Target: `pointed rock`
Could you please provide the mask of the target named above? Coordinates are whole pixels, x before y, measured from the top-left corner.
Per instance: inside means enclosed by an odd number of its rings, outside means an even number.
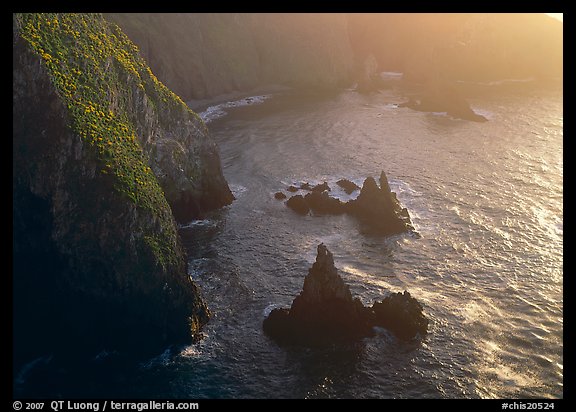
[[[398,201],[394,192],[391,192],[387,178],[383,170],[380,176],[380,188],[373,177],[366,178],[360,193],[357,199],[349,201],[347,205],[348,212],[359,218],[366,226],[371,231],[383,234],[394,234],[401,233],[413,230],[407,211],[405,212]]]
[[[333,300],[340,300],[345,304],[352,303],[352,296],[348,286],[344,282],[337,272],[334,262],[332,253],[326,247],[322,242],[317,248],[317,254],[316,261],[310,269],[304,281],[303,289],[299,296],[298,302],[307,305],[321,304]],[[293,303],[292,310],[297,310],[298,306]]]
[[[402,294],[394,294],[368,308],[364,307],[358,298],[353,298],[349,288],[339,275],[334,263],[332,254],[323,243],[317,247],[317,256],[304,281],[303,291],[294,299],[290,309],[282,308],[273,310],[263,323],[264,332],[280,343],[310,346],[325,345],[335,342],[355,340],[372,335],[374,325],[388,328],[401,339],[406,340],[414,338],[417,333],[426,334],[428,321],[422,313],[422,306],[406,292]]]

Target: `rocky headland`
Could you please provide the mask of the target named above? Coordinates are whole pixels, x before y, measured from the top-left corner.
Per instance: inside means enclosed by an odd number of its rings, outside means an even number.
[[[223,176],[217,147],[201,119],[155,77],[132,43],[117,25],[109,23],[100,14],[13,14],[13,248],[14,358],[15,366],[40,354],[77,351],[120,350],[135,354],[158,350],[168,344],[192,342],[209,318],[209,310],[187,272],[187,260],[178,235],[176,221],[186,221],[232,202],[233,197]]]

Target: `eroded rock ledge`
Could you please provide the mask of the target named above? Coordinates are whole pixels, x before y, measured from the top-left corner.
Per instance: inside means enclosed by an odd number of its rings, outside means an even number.
[[[323,345],[335,342],[352,341],[373,335],[376,326],[388,329],[400,340],[408,341],[427,333],[428,321],[419,302],[406,291],[402,293],[394,293],[375,303],[370,307],[365,307],[358,298],[353,298],[349,288],[340,277],[334,264],[332,253],[322,244],[318,244],[316,260],[305,279],[302,292],[294,299],[290,308],[274,309],[263,322],[264,332],[280,344],[311,346]]]

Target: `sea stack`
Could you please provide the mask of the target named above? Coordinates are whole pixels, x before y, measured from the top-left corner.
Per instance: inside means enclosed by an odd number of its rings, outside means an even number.
[[[409,231],[413,229],[407,210],[400,205],[395,193],[391,191],[386,174],[382,170],[379,180],[380,186],[379,188],[374,178],[370,177],[366,178],[360,193],[356,199],[352,200],[347,203],[347,209],[349,213],[357,217],[371,231],[381,234],[388,235],[397,234]]]
[[[336,198],[329,195],[330,188],[326,182],[313,187],[308,184],[301,185],[300,189],[311,191],[304,196],[297,194],[286,201],[286,205],[295,212],[302,215],[307,215],[311,212],[315,215],[338,215],[346,213],[355,216],[363,227],[363,231],[380,235],[391,235],[414,231],[407,208],[402,207],[395,193],[391,191],[386,174],[382,171],[379,179],[380,187],[373,177],[366,178],[362,188],[356,199],[343,202]],[[341,179],[336,183],[349,194],[360,188],[348,179]],[[289,186],[288,191],[295,186]]]
[[[373,335],[373,326],[386,327],[402,340],[411,340],[419,334],[424,336],[427,332],[428,321],[422,312],[423,308],[408,292],[393,294],[376,303],[371,307],[365,307],[358,298],[353,298],[348,286],[339,275],[335,266],[332,254],[322,242],[317,248],[316,260],[305,279],[302,292],[294,299],[290,309],[284,308],[274,309],[263,323],[264,332],[280,344],[315,346],[330,344],[335,342],[352,341]]]

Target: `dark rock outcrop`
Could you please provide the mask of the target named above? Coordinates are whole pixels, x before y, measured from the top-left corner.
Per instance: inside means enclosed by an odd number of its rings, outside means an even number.
[[[134,354],[151,353],[171,343],[188,343],[199,336],[201,327],[208,321],[209,313],[197,287],[188,277],[186,256],[179,239],[173,213],[183,221],[210,209],[230,203],[232,196],[222,174],[217,147],[202,121],[175,95],[156,79],[133,45],[117,26],[109,23],[97,14],[66,14],[13,14],[13,241],[14,355],[15,367],[39,354],[78,351],[120,350]]]
[[[403,293],[398,292],[390,295],[385,299],[380,302],[375,302],[372,307],[372,323],[390,330],[398,337],[403,340],[409,340],[418,333],[422,335],[427,332],[428,320],[422,313],[423,309],[420,303],[406,291]]]
[[[337,181],[338,185],[343,188],[346,193],[350,195],[351,194],[355,191],[361,189],[358,185],[351,181],[347,179],[341,179]]]
[[[484,122],[488,119],[481,115],[476,114],[471,108],[469,104],[459,93],[454,87],[446,82],[434,81],[426,88],[424,93],[418,98],[411,97],[408,101],[398,105],[398,107],[407,107],[415,110],[427,112],[445,112],[452,117],[465,120],[480,122]]]
[[[330,188],[327,182],[313,186],[307,183],[301,185],[300,188],[309,188],[309,192],[305,196],[299,195],[292,196],[285,204],[299,214],[306,215],[311,211],[315,214],[324,215],[336,215],[347,213],[352,215],[359,219],[367,232],[385,235],[397,234],[414,230],[407,209],[402,207],[395,194],[391,190],[385,174],[382,170],[380,177],[380,188],[372,177],[368,177],[365,181],[358,197],[345,203],[336,198],[331,197],[328,192]],[[357,185],[346,179],[340,179],[337,184],[352,191],[358,189]]]
[[[327,182],[322,182],[324,183],[318,184],[312,188],[313,193],[314,192],[318,192],[331,191],[331,189],[328,184]]]
[[[296,195],[291,197],[290,198],[286,203],[286,205],[297,213],[301,214],[302,215],[306,215],[309,213],[310,209],[309,205],[307,203],[302,195]]]
[[[293,301],[290,309],[274,309],[263,322],[264,332],[281,344],[312,346],[323,345],[339,342],[356,340],[372,335],[374,325],[390,329],[400,340],[411,340],[418,334],[423,335],[427,333],[428,321],[422,312],[422,307],[408,292],[393,294],[370,307],[365,307],[358,298],[353,298],[348,286],[344,282],[335,268],[332,253],[321,243],[317,249],[316,260],[305,279],[302,291]]]
[[[407,210],[401,206],[394,192],[391,192],[385,172],[381,171],[379,188],[373,177],[366,178],[360,193],[356,199],[350,201],[346,204],[347,212],[357,217],[366,227],[370,231],[382,234],[397,234],[413,230]]]
[[[304,199],[308,205],[311,210],[316,214],[323,214],[336,215],[340,214],[345,213],[346,209],[346,204],[342,202],[338,199],[330,197],[326,191],[321,192],[319,191],[312,191],[304,196]]]
[[[298,191],[298,188],[292,185],[290,185],[286,190],[290,192],[294,193]]]
[[[311,183],[305,182],[303,183],[301,183],[299,187],[301,190],[310,191],[312,191],[313,188],[314,187],[309,184]]]
[[[280,200],[286,199],[287,196],[282,192],[276,192],[274,195],[275,199]]]

